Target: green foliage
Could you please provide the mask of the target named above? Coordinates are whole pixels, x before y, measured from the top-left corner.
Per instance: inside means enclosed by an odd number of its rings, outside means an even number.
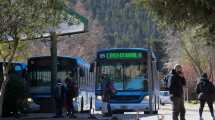
[[[88,9],[92,11],[92,18],[97,19],[99,22],[104,28],[104,38],[109,44],[102,47],[148,47],[146,39],[151,36],[153,36],[158,39],[159,38],[159,34],[157,30],[155,25],[148,16],[143,9],[138,9],[132,4],[132,0],[82,0],[82,2],[86,5]]]
[[[89,16],[103,27],[103,39],[104,39],[106,43],[104,45],[104,43],[98,46],[98,49],[101,48],[134,47],[138,47],[142,48],[143,47],[147,48],[149,47],[147,42],[151,41],[147,41],[152,39],[149,38],[153,38],[153,41],[155,41],[150,44],[151,46],[160,60],[164,55],[164,48],[162,42],[160,41],[159,40],[161,36],[157,29],[157,27],[155,24],[148,15],[143,8],[138,8],[131,2],[134,0],[74,0],[77,1],[82,2],[85,6],[88,12],[90,12]],[[73,5],[76,4],[74,1]]]
[[[137,6],[142,9],[143,8],[147,11],[160,28],[165,31],[168,30],[172,30],[175,41],[180,40],[178,47],[182,48],[184,52],[180,52],[180,58],[175,58],[176,61],[181,58],[182,62],[187,62],[188,60],[195,70],[197,74],[201,74],[203,71],[207,71],[211,67],[212,69],[212,64],[214,60],[212,59],[214,55],[210,53],[215,47],[215,40],[214,42],[215,34],[215,10],[214,8],[215,4],[215,0],[135,0],[134,3]],[[173,44],[169,44],[174,46],[174,40],[171,40]],[[168,56],[174,56],[173,54]],[[167,46],[168,48],[172,46]],[[165,35],[168,36],[168,34]],[[171,41],[168,42],[171,43]]]
[[[215,1],[211,0],[206,0],[208,1],[202,0],[188,0],[190,1],[184,0],[140,0],[136,0],[136,4],[141,5],[148,10],[152,12],[157,16],[166,22],[170,24],[176,24],[185,23],[187,26],[188,24],[195,25],[203,24],[205,25],[214,24],[214,22],[215,18],[213,17],[215,9],[214,10],[215,2]]]
[[[144,7],[150,14],[162,27],[173,26],[177,28],[179,29],[177,30],[184,30],[192,26],[197,26],[201,25],[202,29],[208,29],[208,30],[205,34],[205,36],[208,36],[206,40],[208,45],[212,45],[215,46],[215,42],[210,37],[214,38],[215,29],[215,19],[214,15],[215,11],[214,7],[215,5],[215,1],[213,0],[135,0],[135,4],[140,7]]]
[[[64,2],[66,2],[67,1],[55,0],[36,0],[38,1],[32,0],[0,0],[0,12],[1,10],[0,17],[0,58],[8,61],[10,59],[14,57],[15,55],[16,60],[20,60],[21,59],[28,54],[27,51],[23,51],[26,47],[24,42],[18,42],[21,40],[33,39],[38,37],[45,33],[52,31],[54,31],[60,22],[67,22],[70,24],[76,24],[79,22],[77,16],[78,15],[71,15],[69,10]],[[18,51],[14,56],[13,53],[17,51]]]
[[[1,10],[0,17],[0,40],[11,40],[29,37],[30,38],[34,36],[37,33],[45,32],[40,30],[45,30],[49,27],[54,27],[58,24],[61,19],[61,15],[63,7],[63,4],[59,3],[59,1],[57,0],[45,0],[41,1],[41,0],[36,1],[32,0],[0,0],[0,12]]]
[[[1,43],[0,46],[0,58],[3,59],[7,60],[10,55],[11,55],[12,49],[14,43],[12,42],[8,43]],[[26,52],[27,46],[25,43],[26,42],[20,42],[18,46],[17,47],[17,51],[14,58],[16,61],[23,61],[27,55],[28,54],[29,54],[27,50]]]

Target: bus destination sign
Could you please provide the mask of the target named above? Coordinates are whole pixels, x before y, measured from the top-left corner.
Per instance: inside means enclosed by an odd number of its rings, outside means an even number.
[[[99,55],[99,58],[102,59],[109,59],[107,60],[116,59],[139,59],[143,57],[143,56],[141,52],[114,52],[110,53],[103,53]]]

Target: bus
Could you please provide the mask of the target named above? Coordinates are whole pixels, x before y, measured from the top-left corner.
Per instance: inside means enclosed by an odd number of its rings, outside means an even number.
[[[66,78],[70,78],[74,79],[78,86],[79,90],[79,95],[78,97],[74,99],[74,106],[76,111],[85,111],[90,109],[90,101],[94,95],[94,83],[92,82],[93,78],[93,76],[89,71],[90,65],[81,58],[79,57],[66,57],[58,56],[57,59],[57,79],[61,79],[64,84],[65,84],[65,80]],[[45,112],[49,112],[54,110],[51,87],[53,82],[52,83],[51,76],[51,56],[42,56],[38,57],[32,57],[28,59],[28,74],[29,80],[28,80],[30,88],[30,92],[32,99],[35,103],[40,105],[40,111]]]
[[[95,109],[98,111],[102,109],[102,94],[104,87],[104,81],[102,76],[107,76],[105,77],[113,81],[114,86],[116,90],[116,94],[111,97],[110,102],[111,109],[114,111],[144,111],[145,114],[152,113],[157,113],[159,106],[159,86],[158,73],[156,65],[156,59],[154,53],[150,49],[138,48],[112,48],[110,49],[104,49],[97,52],[95,63],[92,64],[92,70],[96,72],[95,95]]]

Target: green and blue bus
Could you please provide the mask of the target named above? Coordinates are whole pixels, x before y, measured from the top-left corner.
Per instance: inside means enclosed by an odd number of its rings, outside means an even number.
[[[110,104],[112,110],[129,111],[144,111],[144,113],[157,113],[159,106],[159,86],[158,73],[156,65],[156,59],[154,53],[150,49],[138,48],[114,48],[108,49],[101,50],[97,52],[96,58],[93,69],[96,73],[95,92],[95,110],[102,110],[102,93],[104,89],[104,81],[101,76],[105,76],[113,81],[115,89],[117,90],[117,93],[111,97]]]

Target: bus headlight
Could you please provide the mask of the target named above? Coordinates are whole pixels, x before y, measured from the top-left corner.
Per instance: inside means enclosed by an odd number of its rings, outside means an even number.
[[[96,96],[97,101],[98,100],[102,100],[102,96]]]
[[[33,101],[33,99],[31,98],[27,98],[27,102],[30,103],[34,102]]]
[[[145,96],[144,95],[144,100],[148,101],[149,99],[149,95]]]

